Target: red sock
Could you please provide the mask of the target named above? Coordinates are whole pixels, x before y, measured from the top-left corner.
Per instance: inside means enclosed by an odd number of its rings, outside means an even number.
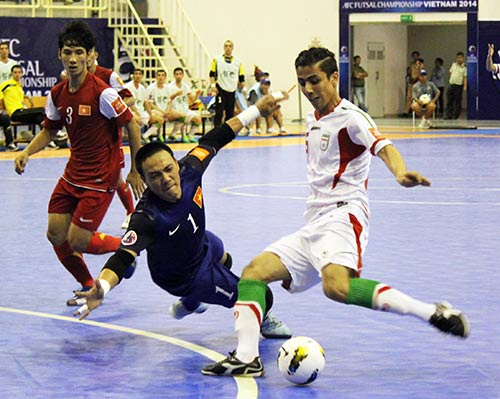
[[[116,251],[119,247],[121,242],[121,238],[112,236],[102,233],[94,232],[91,238],[87,249],[85,252],[93,254],[100,254],[112,252]]]
[[[128,184],[124,181],[122,181],[117,188],[117,193],[125,209],[126,209],[127,215],[133,213],[134,211],[134,204],[132,195],[131,191],[128,186]]]
[[[80,253],[74,251],[69,244],[67,240],[64,243],[58,246],[53,246],[55,252],[58,258],[63,265],[73,276],[82,286],[93,286],[94,282],[92,277]]]

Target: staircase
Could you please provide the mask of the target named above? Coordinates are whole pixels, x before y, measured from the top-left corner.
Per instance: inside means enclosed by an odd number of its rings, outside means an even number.
[[[109,0],[108,19],[108,25],[115,30],[114,52],[115,56],[115,65],[118,65],[118,58],[120,51],[120,46],[126,52],[135,66],[143,69],[146,82],[152,82],[156,70],[163,69],[171,73],[174,68],[179,66],[184,69],[186,77],[190,80],[193,87],[205,88],[211,60],[199,37],[193,28],[179,0],[169,0],[160,2],[158,15],[169,16],[169,20],[165,17],[159,19],[152,23],[143,23],[130,0]]]

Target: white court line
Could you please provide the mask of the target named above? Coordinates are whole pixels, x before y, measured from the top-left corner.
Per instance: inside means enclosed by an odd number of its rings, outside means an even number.
[[[219,192],[237,196],[260,198],[291,199],[294,200],[307,200],[308,196],[294,196],[274,194],[245,193],[236,190],[247,188],[266,187],[304,187],[308,185],[306,182],[281,182],[279,183],[266,183],[244,184],[220,188]],[[374,200],[370,199],[370,203],[402,204],[421,205],[477,205],[481,206],[488,205],[499,206],[500,202],[461,202],[439,201],[410,201],[388,200]],[[483,191],[491,191],[495,192],[500,190],[499,188],[487,188],[483,189],[473,188],[469,189],[459,188],[432,188],[433,191],[472,191],[476,192]],[[370,190],[378,189],[383,190],[394,189],[401,189],[401,187],[370,187]]]
[[[91,326],[113,330],[153,339],[172,344],[199,354],[212,360],[217,362],[226,358],[222,354],[201,346],[179,339],[168,336],[142,330],[101,322],[86,320],[81,321],[76,318],[26,310],[4,307],[0,307],[0,311],[57,320],[75,323],[82,323]],[[258,386],[254,378],[250,377],[233,377],[237,386],[237,399],[258,399]],[[201,377],[204,378],[211,378],[209,377]]]

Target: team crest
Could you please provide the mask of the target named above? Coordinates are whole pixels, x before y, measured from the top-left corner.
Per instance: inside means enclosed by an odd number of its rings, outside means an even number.
[[[193,198],[193,202],[200,208],[204,207],[203,206],[203,199],[202,190],[200,186],[198,186],[198,187],[195,194]]]
[[[322,151],[326,151],[327,150],[329,145],[330,135],[328,134],[323,134],[321,137],[320,148]]]
[[[121,241],[122,245],[127,246],[129,246],[135,244],[137,241],[137,235],[135,231],[131,230],[124,235]]]
[[[91,114],[91,107],[92,106],[88,105],[79,104],[78,113],[79,116],[90,116]]]

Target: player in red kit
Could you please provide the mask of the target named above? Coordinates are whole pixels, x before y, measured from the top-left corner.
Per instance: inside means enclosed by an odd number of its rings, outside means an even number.
[[[143,184],[135,166],[135,155],[140,146],[140,133],[131,112],[115,90],[98,78],[88,72],[87,64],[90,50],[94,48],[96,39],[84,21],[73,21],[65,25],[59,36],[59,56],[68,75],[68,79],[55,86],[47,98],[45,126],[31,143],[15,159],[15,169],[18,174],[22,174],[31,155],[43,149],[55,136],[58,130],[64,126],[71,142],[71,155],[49,201],[47,237],[51,243],[58,258],[64,266],[85,289],[90,289],[94,282],[82,256],[83,252],[98,254],[115,251],[120,243],[120,238],[96,232],[109,206],[118,183],[123,157],[121,146],[121,128],[126,127],[129,132],[129,140],[131,152],[131,167],[127,179],[137,199],[143,193]]]

